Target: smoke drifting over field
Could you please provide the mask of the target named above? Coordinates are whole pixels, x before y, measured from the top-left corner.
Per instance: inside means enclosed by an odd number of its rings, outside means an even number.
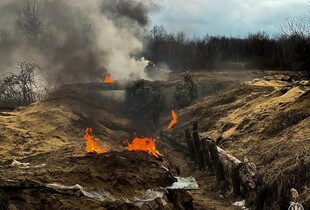
[[[18,59],[26,59],[37,63],[47,75],[50,81],[60,80],[62,82],[98,81],[103,75],[107,71],[112,75],[113,79],[126,79],[134,77],[144,77],[143,72],[147,62],[139,59],[134,59],[131,55],[139,51],[142,47],[142,42],[138,38],[143,29],[148,23],[148,13],[157,7],[148,1],[110,0],[94,0],[90,1],[78,0],[47,0],[39,1],[29,0],[25,1],[15,0],[5,0],[0,2],[0,74],[12,71]]]

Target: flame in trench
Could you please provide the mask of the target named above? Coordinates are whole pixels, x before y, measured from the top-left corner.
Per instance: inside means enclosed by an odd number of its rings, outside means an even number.
[[[173,110],[171,110],[171,113],[172,119],[169,125],[168,124],[168,129],[170,129],[176,125],[177,123],[177,116],[175,111]]]
[[[157,157],[162,154],[156,149],[155,140],[156,142],[156,140],[152,138],[143,137],[141,138],[135,137],[132,142],[133,143],[129,143],[127,140],[123,143],[127,144],[127,147],[124,148],[130,151],[143,151],[148,152],[148,153]]]
[[[111,79],[111,75],[110,74],[106,74],[104,79],[103,82],[103,83],[107,84],[111,84],[115,82]]]
[[[84,137],[84,138],[87,142],[86,147],[86,152],[95,152],[100,154],[103,153],[108,152],[100,146],[96,144],[99,142],[99,139],[93,135],[92,134],[92,128],[86,128],[86,133]]]

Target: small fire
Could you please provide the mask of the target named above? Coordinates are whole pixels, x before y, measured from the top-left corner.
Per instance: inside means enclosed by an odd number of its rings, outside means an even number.
[[[84,137],[84,138],[87,142],[86,148],[86,152],[95,152],[100,154],[103,153],[107,152],[107,151],[98,145],[97,144],[99,141],[99,139],[93,135],[92,134],[92,128],[86,128],[86,133]]]
[[[130,151],[144,151],[157,157],[160,155],[161,155],[159,151],[157,149],[156,151],[155,139],[151,138],[143,137],[141,138],[135,137],[132,142],[133,143],[129,143],[127,140],[123,143],[126,143],[128,146],[124,148]]]
[[[114,83],[115,82],[111,79],[111,75],[110,74],[106,74],[105,78],[104,79],[103,83],[108,84]]]
[[[177,123],[177,116],[175,111],[173,110],[171,110],[171,113],[172,119],[169,125],[168,124],[168,129],[170,129],[176,125]]]

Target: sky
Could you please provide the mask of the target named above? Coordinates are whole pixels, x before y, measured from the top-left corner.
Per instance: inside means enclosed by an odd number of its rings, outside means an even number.
[[[212,35],[238,36],[242,37],[246,36],[250,33],[255,33],[259,31],[263,31],[272,36],[280,33],[280,26],[285,22],[288,17],[292,17],[306,15],[310,15],[310,1],[306,0],[156,0],[160,6],[160,10],[151,14],[151,25],[163,25],[168,32],[176,32],[183,31],[189,36],[197,36],[201,37],[207,34]]]

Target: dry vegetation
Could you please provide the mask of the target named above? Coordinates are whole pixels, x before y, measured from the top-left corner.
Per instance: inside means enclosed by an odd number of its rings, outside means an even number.
[[[50,94],[45,100],[0,116],[0,137],[1,177],[0,182],[2,191],[1,204],[5,203],[18,209],[24,206],[31,208],[40,208],[43,202],[47,208],[74,208],[78,205],[87,208],[103,207],[115,209],[126,206],[123,202],[98,202],[80,195],[55,192],[29,181],[38,181],[42,183],[60,183],[66,185],[80,184],[84,187],[103,188],[119,198],[125,195],[129,198],[143,195],[147,189],[167,186],[171,181],[171,175],[195,176],[201,189],[191,192],[194,199],[194,208],[199,209],[237,209],[231,204],[241,198],[232,197],[223,187],[216,184],[214,175],[207,172],[200,172],[193,163],[189,161],[188,152],[184,137],[184,128],[191,127],[194,120],[199,120],[201,133],[214,139],[223,136],[217,144],[241,160],[245,156],[257,165],[259,176],[258,189],[248,193],[246,199],[248,207],[258,206],[258,199],[264,200],[264,208],[278,208],[289,201],[289,190],[293,187],[297,189],[306,206],[309,201],[309,144],[309,113],[309,86],[301,82],[289,82],[271,78],[251,80],[247,73],[245,80],[250,79],[250,82],[239,83],[239,76],[227,72],[206,74],[200,73],[193,74],[194,80],[204,83],[226,75],[230,80],[230,87],[214,95],[210,95],[198,100],[191,106],[178,110],[178,123],[173,129],[166,131],[170,116],[161,120],[162,134],[157,142],[160,151],[164,156],[164,163],[148,155],[123,152],[123,143],[125,139],[132,139],[134,131],[143,131],[143,123],[133,119],[120,103],[95,92],[82,90],[78,88],[66,87]],[[109,151],[114,151],[103,155],[86,155],[85,148],[84,131],[86,127],[92,127],[95,135],[101,139],[100,144]],[[30,169],[11,165],[14,159],[24,163],[29,163]],[[171,170],[168,174],[159,166],[163,165]],[[15,188],[10,185],[9,179],[15,179]],[[176,75],[171,75],[171,82],[177,81]],[[34,188],[40,188],[39,197]],[[31,185],[30,189],[23,189],[25,185]],[[191,197],[184,194],[183,200]],[[171,203],[165,207],[173,208]],[[254,72],[251,77],[258,76]],[[128,204],[127,208],[134,207]],[[262,194],[266,196],[258,198]]]
[[[289,19],[282,27],[283,36],[271,37],[262,31],[243,38],[207,35],[199,38],[187,38],[183,31],[176,34],[168,33],[163,26],[155,26],[147,31],[148,14],[156,5],[127,0],[109,1],[91,4],[81,1],[74,5],[68,1],[44,1],[28,0],[19,5],[18,1],[7,1],[6,7],[15,12],[15,18],[6,26],[0,28],[0,61],[5,71],[13,72],[0,78],[0,108],[7,110],[0,113],[0,209],[147,209],[151,208],[178,209],[201,209],[236,209],[231,203],[246,198],[246,206],[255,209],[286,209],[290,198],[290,189],[295,188],[299,193],[301,202],[310,209],[310,92],[309,81],[299,81],[303,78],[309,79],[310,51],[309,17]],[[246,157],[257,165],[257,189],[246,192],[244,197],[233,197],[224,183],[217,183],[213,173],[199,171],[194,163],[189,161],[188,150],[184,136],[184,129],[192,126],[193,121],[198,121],[200,134],[217,140],[217,144],[240,160]],[[48,81],[55,85],[60,78],[65,83],[101,81],[102,73],[125,79],[143,75],[146,62],[142,56],[156,64],[156,68],[165,63],[165,67],[177,71],[170,74],[168,81],[146,82],[155,86],[146,92],[143,84],[132,102],[127,104],[95,91],[84,90],[74,85],[63,86],[49,94],[49,84],[42,86],[37,73],[42,76],[41,68],[34,62],[23,60],[19,61],[15,70],[11,69],[12,62],[28,53],[48,70]],[[177,111],[178,124],[170,130],[166,130],[171,118],[164,115],[178,106],[172,101],[181,77],[177,70],[189,70],[198,86],[193,85],[192,90],[197,87],[200,98],[192,103],[193,96]],[[163,198],[145,202],[148,189],[158,190],[171,185],[176,175],[196,177],[201,189],[192,192],[167,190]],[[152,134],[163,157],[156,158],[145,153],[124,151],[124,141],[134,138],[134,131],[141,135]],[[103,154],[88,154],[85,150],[84,130],[89,127],[94,130],[94,134],[100,138],[100,145],[110,152]],[[104,197],[98,200],[85,196],[76,184]],[[271,72],[252,69],[292,69],[288,72]],[[55,183],[70,186],[65,189],[49,187]],[[157,104],[164,94],[168,104]],[[159,79],[168,72],[154,72]],[[167,85],[164,93],[156,91]],[[275,74],[289,74],[286,78]],[[180,98],[185,101],[186,96],[179,94]],[[98,9],[98,14],[88,12]],[[1,16],[5,21],[7,13]],[[183,86],[178,86],[182,93]]]
[[[25,60],[23,61],[18,61],[17,66],[16,73],[12,73],[8,75],[1,78],[0,81],[0,107],[11,107],[26,106],[40,99],[44,96],[44,91],[47,89],[42,88],[35,79],[35,74],[40,71],[40,67],[36,64]]]
[[[267,208],[277,209],[289,202],[290,198],[290,188],[296,188],[304,202],[309,204],[309,168],[310,122],[309,95],[310,87],[301,85],[298,83],[282,82],[278,80],[268,80],[260,79],[237,86],[214,96],[210,96],[198,101],[189,107],[179,110],[179,124],[170,133],[178,146],[174,146],[175,153],[169,152],[174,160],[180,167],[184,174],[189,175],[196,168],[179,160],[186,158],[181,156],[174,158],[180,151],[187,152],[183,129],[191,127],[194,120],[198,120],[200,124],[200,131],[205,135],[215,139],[222,136],[218,144],[223,148],[241,160],[245,156],[257,165],[260,174],[259,189],[254,193],[250,193],[247,198],[247,206],[255,208]],[[199,172],[197,176],[203,187],[200,193],[195,194],[198,198],[197,205],[201,207],[211,205],[213,201],[200,194],[210,195],[209,189],[215,186],[205,181],[213,178],[207,173]],[[217,189],[217,199],[224,193]],[[227,205],[232,198],[228,197],[223,206]],[[280,91],[285,87],[290,87],[287,92]],[[263,198],[256,197],[260,193],[265,194]],[[266,204],[259,207],[259,202]],[[164,120],[163,124],[168,123]]]

